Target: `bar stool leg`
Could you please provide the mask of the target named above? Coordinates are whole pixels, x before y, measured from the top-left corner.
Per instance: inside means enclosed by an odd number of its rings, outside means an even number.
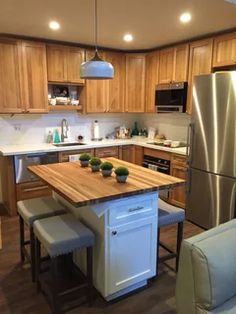
[[[35,238],[34,234],[33,229],[34,228],[30,227],[30,246],[31,262],[31,271],[32,281],[35,282]]]
[[[177,232],[177,241],[176,258],[176,272],[178,272],[179,257],[180,253],[181,244],[183,237],[183,222],[179,222],[181,223],[178,223]]]
[[[40,286],[39,277],[41,269],[41,254],[40,243],[38,239],[36,237],[35,242],[35,277],[37,292],[40,292],[41,288]]]
[[[92,306],[93,300],[93,248],[91,247],[87,247],[87,276],[88,290],[87,299],[89,306]]]
[[[160,228],[158,228],[157,241],[157,255],[156,259],[157,257],[156,266],[156,276],[158,275],[159,265],[159,256],[160,244],[159,246],[160,238]]]
[[[21,262],[23,263],[25,261],[24,246],[25,242],[24,227],[24,222],[23,218],[19,215],[19,221],[20,237],[20,252]]]
[[[60,312],[60,310],[58,306],[57,295],[57,280],[58,276],[57,267],[57,257],[52,257],[51,260],[51,275],[52,281],[54,284],[52,286],[52,313],[55,314],[59,314]]]

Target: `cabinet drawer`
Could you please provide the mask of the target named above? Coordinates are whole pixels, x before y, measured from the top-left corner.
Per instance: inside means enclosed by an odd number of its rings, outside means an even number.
[[[119,148],[117,147],[107,147],[105,148],[101,148],[95,149],[95,156],[101,158],[112,157],[119,158]]]
[[[181,167],[185,167],[187,166],[186,161],[186,156],[179,155],[177,154],[173,154],[171,160],[172,163],[178,165],[183,166]]]
[[[152,216],[157,214],[157,202],[158,196],[157,192],[153,192],[147,194],[134,196],[129,198],[121,199],[113,202],[110,210],[109,211],[108,223],[110,226],[114,226],[118,225],[123,224],[141,219],[145,217]]]
[[[153,156],[151,157],[161,158],[167,160],[171,160],[171,153],[164,151],[158,150],[156,149],[144,148],[144,155]]]
[[[40,197],[49,196],[52,194],[52,190],[44,183],[41,181],[33,181],[35,182],[31,182],[21,183],[16,185],[17,201],[27,199],[35,198]]]
[[[94,150],[92,149],[86,149],[82,150],[75,150],[63,152],[59,152],[59,162],[69,162],[69,156],[72,155],[79,155],[85,153],[87,153],[91,155],[92,157],[94,154]]]

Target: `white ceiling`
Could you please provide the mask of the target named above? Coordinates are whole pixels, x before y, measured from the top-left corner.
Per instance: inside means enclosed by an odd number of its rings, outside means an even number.
[[[164,45],[215,32],[236,27],[236,5],[227,2],[223,0],[98,0],[98,15],[99,31],[98,38],[100,46],[124,49],[146,49]],[[52,39],[87,44],[93,44],[94,37],[93,20],[94,0],[0,0],[0,32]],[[188,11],[192,13],[193,19],[188,25],[184,25],[179,22],[179,16],[183,11]],[[57,20],[61,25],[61,29],[57,31],[53,31],[48,28],[48,22],[52,20]],[[132,33],[136,39],[131,43],[125,43],[122,39],[123,34],[128,32]]]

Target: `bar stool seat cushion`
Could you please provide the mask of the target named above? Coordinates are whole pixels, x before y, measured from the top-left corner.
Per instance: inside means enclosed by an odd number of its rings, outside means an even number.
[[[17,202],[17,206],[19,215],[23,218],[24,222],[29,226],[32,227],[34,221],[38,219],[46,218],[51,216],[58,215],[65,213],[66,211],[64,207],[52,197],[48,196],[50,197],[37,198],[19,201]]]
[[[185,220],[185,210],[167,203],[161,199],[159,199],[158,220],[158,228],[173,224],[177,223],[182,222]]]
[[[63,214],[65,215],[56,216],[35,221],[33,225],[34,233],[37,238],[46,250],[49,255],[53,257],[69,253],[76,249],[84,247],[89,247],[94,245],[95,239],[93,232],[84,225],[71,214]]]

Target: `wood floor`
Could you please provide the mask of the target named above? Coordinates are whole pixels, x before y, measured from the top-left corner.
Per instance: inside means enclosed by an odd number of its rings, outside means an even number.
[[[2,217],[2,233],[3,247],[0,251],[0,314],[45,314],[50,313],[49,307],[43,296],[37,293],[34,285],[31,281],[29,266],[26,264],[21,266],[19,259],[18,218]],[[159,274],[158,278],[154,279],[150,286],[141,291],[123,299],[112,303],[106,303],[101,297],[97,297],[92,308],[88,308],[85,304],[69,312],[72,314],[119,314],[123,313],[128,314],[172,314],[176,313],[175,308],[175,300],[174,295],[176,275],[166,266],[162,265],[159,270]],[[161,232],[161,239],[173,247],[175,246],[176,232],[174,227],[169,227]],[[187,222],[186,221],[184,229],[184,237],[187,238],[203,231],[201,229]],[[170,261],[170,266],[174,264]]]

